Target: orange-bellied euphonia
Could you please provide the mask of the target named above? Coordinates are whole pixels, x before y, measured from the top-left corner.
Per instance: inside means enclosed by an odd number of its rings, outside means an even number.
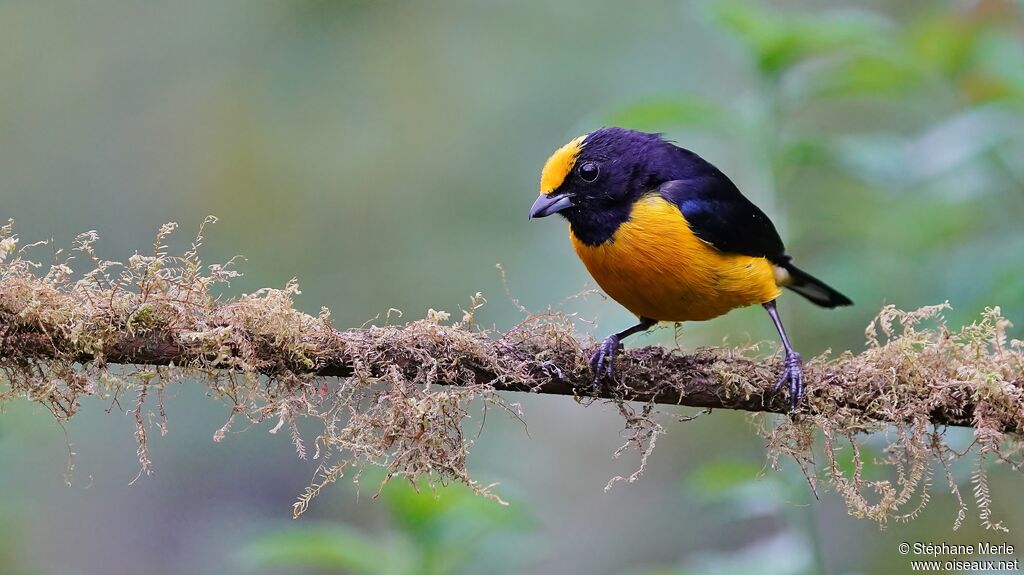
[[[780,335],[785,352],[784,371],[775,388],[788,384],[793,409],[803,395],[802,359],[789,343],[775,304],[783,286],[828,309],[852,304],[850,299],[793,265],[772,222],[720,170],[691,151],[678,147],[656,134],[606,127],[575,139],[555,151],[542,168],[540,194],[530,210],[530,218],[561,214],[569,223],[570,237],[576,252],[603,291],[639,317],[639,324],[608,336],[591,358],[596,384],[613,374],[613,359],[625,337],[648,329],[661,321],[677,322],[710,319],[742,306],[763,304]]]

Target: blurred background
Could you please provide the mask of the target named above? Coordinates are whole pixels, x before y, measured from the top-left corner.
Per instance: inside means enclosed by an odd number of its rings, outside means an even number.
[[[304,291],[297,304],[310,313],[329,306],[339,327],[358,326],[396,307],[412,320],[431,308],[455,311],[479,290],[490,300],[476,318],[503,330],[523,318],[506,294],[495,264],[503,264],[510,293],[530,310],[542,310],[594,285],[571,251],[562,221],[526,221],[546,156],[571,137],[610,124],[661,132],[717,164],[772,217],[801,265],[853,297],[857,307],[827,313],[787,295],[781,303],[791,336],[804,354],[863,348],[863,327],[886,302],[908,309],[950,300],[952,325],[973,320],[985,306],[1000,305],[1021,338],[1024,302],[1024,2],[1010,0],[797,2],[432,2],[295,0],[236,2],[0,2],[0,222],[14,217],[23,243],[51,237],[63,247],[80,231],[98,230],[101,255],[118,261],[147,248],[160,223],[180,222],[179,247],[208,213],[222,218],[207,236],[206,262],[247,256],[229,296],[299,278]],[[609,477],[634,471],[636,457],[612,458],[623,423],[610,405],[580,406],[570,399],[520,396],[529,426],[492,416],[471,455],[471,469],[512,503],[506,509],[451,487],[435,497],[395,484],[375,500],[373,476],[329,490],[299,522],[290,519],[291,503],[311,478],[314,462],[298,461],[287,437],[266,434],[273,422],[211,442],[229,411],[186,384],[169,400],[170,435],[151,439],[156,475],[128,485],[138,472],[131,418],[89,403],[67,428],[76,456],[71,487],[63,483],[68,453],[64,433],[41,408],[23,401],[0,414],[0,570],[7,574],[351,573],[372,575],[494,573],[585,574],[779,573],[784,574],[904,572],[908,561],[895,548],[900,541],[1007,541],[1024,546],[1024,501],[1019,477],[997,465],[991,476],[996,508],[1011,534],[984,533],[973,516],[954,534],[955,505],[938,479],[932,503],[918,520],[886,527],[848,517],[839,498],[827,492],[816,502],[796,469],[761,474],[765,452],[746,415],[724,412],[668,427],[641,482],[602,491]],[[745,309],[714,321],[661,330],[630,343],[694,346],[775,339],[761,309]],[[598,296],[562,306],[596,322],[591,333],[602,335],[631,323],[627,312]]]

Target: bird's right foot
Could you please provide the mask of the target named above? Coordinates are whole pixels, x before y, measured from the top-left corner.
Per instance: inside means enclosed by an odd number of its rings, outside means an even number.
[[[788,352],[785,357],[783,374],[773,388],[774,392],[780,390],[784,385],[788,384],[790,399],[790,405],[791,411],[795,411],[804,395],[804,379],[802,367],[802,359],[799,353],[793,352]]]

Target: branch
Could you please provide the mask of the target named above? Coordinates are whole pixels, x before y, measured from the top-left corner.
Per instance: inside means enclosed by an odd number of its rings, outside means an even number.
[[[144,334],[117,333],[104,341],[101,349],[85,353],[67,339],[46,335],[60,332],[58,326],[24,325],[12,320],[17,316],[2,305],[4,293],[0,295],[0,359],[20,364],[70,358],[78,364],[122,364],[156,366],[201,365],[212,368],[252,365],[264,376],[299,375],[346,378],[355,375],[355,363],[362,357],[374,357],[360,369],[376,378],[396,367],[412,378],[440,360],[454,367],[444,371],[460,377],[437,377],[431,384],[488,386],[496,390],[664,404],[701,408],[786,413],[789,404],[785,390],[775,391],[773,383],[783,367],[775,360],[753,360],[734,351],[705,349],[689,355],[655,346],[623,351],[618,358],[616,383],[595,388],[591,371],[586,366],[585,345],[562,334],[560,347],[546,350],[537,346],[535,331],[519,329],[499,338],[458,325],[447,326],[425,320],[403,326],[337,331],[323,325],[304,335],[311,352],[300,362],[289,362],[294,342],[276,345],[265,341],[246,357],[237,346],[219,347],[212,363],[208,343],[188,332],[151,331]],[[845,414],[883,423],[908,423],[917,413],[903,413],[899,419],[871,409],[883,394],[901,392],[892,386],[865,386],[863,357],[847,354],[836,361],[816,361],[806,367],[809,401],[800,414],[833,413],[841,408]],[[957,400],[938,404],[928,412],[928,421],[935,426],[974,427],[975,400],[968,386],[961,386],[949,395]],[[264,334],[250,333],[231,325],[233,341],[259,341]],[[954,380],[927,380],[914,382],[921,389],[948,388]],[[1023,420],[1004,421],[1002,432],[1021,432]],[[827,398],[830,405],[825,410],[818,400]],[[520,378],[507,377],[517,371]]]
[[[173,382],[194,381],[207,385],[210,397],[231,404],[227,422],[213,434],[215,442],[225,439],[237,417],[259,423],[276,419],[272,432],[287,428],[300,458],[308,453],[296,418],[316,418],[324,425],[314,444],[319,465],[313,482],[294,506],[298,515],[326,485],[369,463],[387,468],[387,476],[426,477],[428,482],[462,481],[485,496],[497,497],[470,477],[466,463],[471,442],[462,436],[466,420],[479,405],[499,407],[520,418],[519,405],[509,402],[504,391],[600,398],[613,402],[625,419],[626,445],[641,453],[638,478],[663,428],[656,418],[655,404],[784,414],[789,406],[786,393],[771,390],[782,367],[776,359],[757,357],[757,349],[701,349],[691,355],[653,346],[626,351],[617,359],[615,382],[594,390],[588,358],[592,344],[578,339],[572,315],[554,312],[528,316],[504,334],[478,328],[474,317],[484,302],[477,293],[459,321],[432,309],[426,319],[401,324],[337,331],[326,308],[316,317],[295,309],[296,283],[224,300],[217,289],[239,274],[228,264],[202,267],[198,258],[202,229],[183,256],[171,256],[163,244],[174,225],[161,227],[150,256],[137,254],[123,264],[102,260],[94,252],[95,233],[80,235],[72,253],[92,262],[92,270],[79,277],[72,273],[69,259],[44,267],[28,258],[9,225],[0,228],[0,404],[22,398],[43,404],[59,422],[75,416],[89,396],[120,406],[119,397],[131,393],[140,466],[147,473],[151,465],[144,411],[147,402],[158,401],[159,427],[166,432],[165,388]],[[808,394],[795,416],[763,420],[759,428],[774,468],[782,455],[793,458],[814,488],[822,476],[843,497],[851,513],[882,521],[911,518],[924,506],[934,463],[941,465],[953,493],[965,508],[948,463],[974,453],[980,458],[990,454],[1018,470],[1024,463],[1019,440],[1024,427],[1024,343],[1007,338],[1008,322],[996,307],[988,309],[973,323],[954,330],[945,325],[942,304],[905,313],[888,305],[868,327],[864,351],[812,359],[805,367]],[[971,427],[976,441],[958,452],[943,440],[945,426]],[[860,474],[865,458],[890,466],[894,480],[867,480]],[[858,437],[885,429],[888,446],[871,456]],[[976,503],[982,524],[993,528],[987,487]],[[985,467],[979,460],[973,483],[986,486]]]

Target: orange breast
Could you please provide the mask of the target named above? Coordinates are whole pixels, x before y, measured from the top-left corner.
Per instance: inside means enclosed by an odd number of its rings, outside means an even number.
[[[634,206],[629,220],[620,226],[611,239],[596,247],[584,245],[569,231],[576,252],[598,284],[607,294],[636,315],[661,321],[707,320],[738,307],[770,301],[778,297],[781,291],[775,281],[774,265],[765,258],[723,253],[694,235],[684,217],[675,205],[656,195],[650,195],[638,201]]]

